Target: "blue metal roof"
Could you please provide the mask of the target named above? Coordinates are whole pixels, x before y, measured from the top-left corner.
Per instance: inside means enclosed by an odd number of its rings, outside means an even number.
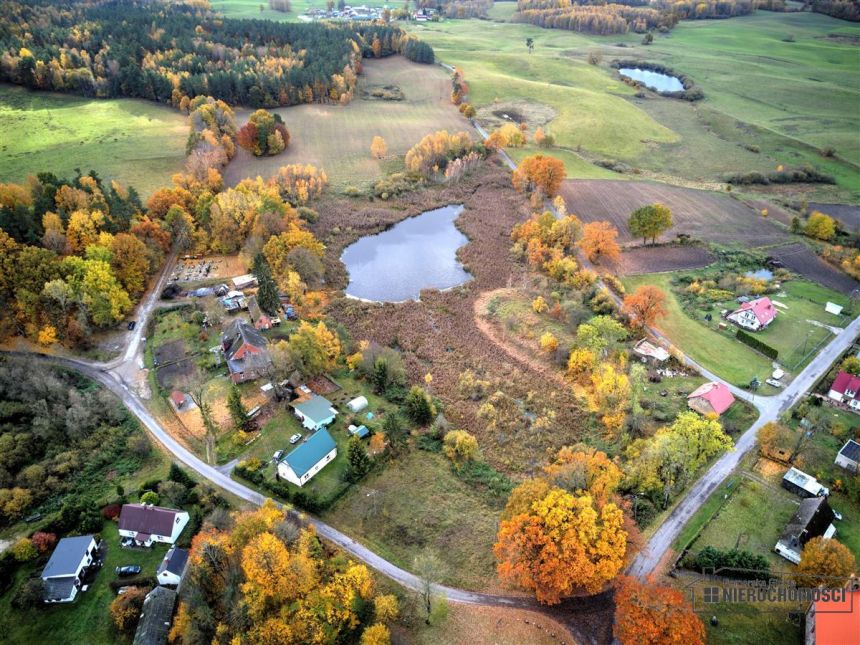
[[[299,403],[294,404],[294,408],[300,412],[303,416],[308,418],[315,424],[321,424],[334,417],[335,413],[332,410],[332,403],[322,396],[317,395],[313,395],[309,400]]]
[[[299,479],[309,471],[330,452],[336,448],[336,444],[334,440],[326,429],[321,429],[283,458]]]

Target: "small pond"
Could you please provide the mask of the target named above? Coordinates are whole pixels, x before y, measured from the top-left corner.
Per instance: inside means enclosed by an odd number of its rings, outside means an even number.
[[[341,258],[349,273],[349,283],[345,291],[348,296],[376,302],[396,302],[418,299],[422,289],[447,289],[464,283],[472,278],[456,258],[456,251],[469,241],[454,225],[454,221],[465,208],[461,205],[450,205],[429,211],[403,221],[379,234],[363,237],[345,249]]]
[[[773,272],[767,269],[762,268],[756,271],[752,271],[745,273],[746,277],[749,277],[767,281],[770,281],[773,277]]]
[[[635,68],[629,68],[625,67],[618,70],[621,75],[638,81],[650,89],[660,92],[672,92],[683,91],[684,87],[681,81],[676,77],[653,71]]]

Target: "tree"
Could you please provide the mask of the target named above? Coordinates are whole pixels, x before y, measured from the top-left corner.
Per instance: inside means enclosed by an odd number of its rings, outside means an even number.
[[[400,454],[407,448],[407,432],[396,413],[392,412],[385,415],[382,428],[384,434],[388,442],[390,452],[395,456]]]
[[[355,483],[362,479],[370,470],[372,466],[372,462],[360,438],[356,436],[352,436],[349,441],[347,456],[347,469],[346,476],[347,480]]]
[[[35,559],[38,555],[38,551],[31,540],[25,537],[22,537],[9,549],[14,559],[18,562],[24,562]]]
[[[252,269],[259,285],[257,293],[257,300],[260,307],[263,311],[270,315],[275,315],[279,312],[280,304],[278,289],[273,279],[269,265],[263,253],[257,253],[254,257]]]
[[[11,601],[11,605],[16,609],[21,610],[33,609],[42,606],[44,595],[44,581],[40,578],[29,578],[20,585],[16,591]]]
[[[32,535],[31,540],[37,551],[41,554],[45,554],[52,551],[57,542],[57,535],[53,533],[38,531]]]
[[[416,385],[411,388],[405,400],[406,413],[409,419],[414,423],[418,425],[425,425],[429,423],[435,415],[435,408],[430,397],[421,387]]]
[[[334,368],[341,353],[341,346],[339,337],[333,332],[321,321],[315,326],[306,321],[302,321],[298,329],[290,338],[288,342],[290,351],[297,363],[297,367],[305,376],[312,377]]]
[[[546,332],[540,336],[539,342],[541,350],[550,354],[554,353],[558,348],[558,341],[554,334],[550,332]]]
[[[641,285],[635,291],[624,298],[623,305],[624,310],[631,315],[632,325],[638,328],[650,327],[654,325],[657,319],[663,317],[667,314],[665,293],[659,288],[652,285]]]
[[[150,588],[133,586],[134,587],[127,588],[125,593],[116,597],[110,604],[109,612],[114,625],[119,632],[123,634],[133,634],[139,621],[145,598]]]
[[[384,594],[377,596],[374,600],[374,616],[376,621],[380,623],[391,623],[395,621],[399,614],[399,604],[396,596],[392,594]]]
[[[239,145],[256,156],[274,155],[283,151],[290,144],[290,135],[279,114],[272,114],[265,110],[259,109],[252,114],[248,122],[237,132],[237,141]]]
[[[503,582],[533,592],[540,603],[556,604],[579,588],[594,594],[621,570],[626,552],[627,534],[623,528],[623,514],[613,502],[596,509],[592,496],[586,495],[575,495],[558,488],[551,488],[542,498],[534,499],[528,511],[501,521],[494,553],[498,561],[497,570]]]
[[[844,586],[852,574],[856,573],[856,561],[852,552],[837,540],[820,537],[814,537],[806,543],[801,554],[801,559],[796,571],[795,580],[799,587],[817,587],[821,586],[834,588]]]
[[[530,54],[533,52],[534,48],[534,39],[530,37],[526,38],[526,45]]]
[[[804,231],[807,236],[826,241],[832,240],[836,233],[836,225],[834,220],[829,216],[815,210],[810,216],[806,224]]]
[[[854,356],[849,356],[841,363],[840,368],[841,370],[854,375],[860,375],[860,357]]]
[[[673,589],[640,582],[634,578],[623,575],[618,582],[615,595],[616,610],[613,631],[614,635],[622,645],[663,645],[669,643],[682,643],[686,645],[705,645],[705,630],[704,625],[680,592]]]
[[[145,491],[140,497],[140,503],[146,505],[157,505],[160,501],[159,497],[157,493],[153,491]]]
[[[532,308],[534,312],[539,313],[543,313],[547,311],[549,307],[545,299],[541,296],[537,296],[532,302]]]
[[[360,640],[360,645],[390,645],[391,641],[390,632],[387,626],[383,624],[377,623],[365,629],[362,633]]]
[[[148,250],[145,244],[136,237],[127,233],[119,233],[113,237],[110,249],[111,253],[111,266],[116,277],[122,286],[131,296],[138,297],[145,291],[146,281],[150,268]]]
[[[433,607],[433,596],[434,598],[433,586],[439,583],[444,575],[444,566],[440,560],[431,552],[427,551],[423,551],[414,558],[413,563],[413,570],[420,579],[421,583],[420,593],[427,615],[425,621],[429,626]]]
[[[587,493],[592,496],[598,505],[606,503],[620,485],[623,475],[621,469],[603,452],[584,445],[560,448],[554,461],[543,469],[552,484],[575,494]]]
[[[465,430],[453,430],[446,434],[443,441],[443,451],[450,460],[458,467],[467,462],[474,461],[478,458],[479,450],[477,439]]]
[[[379,159],[383,159],[386,155],[388,150],[387,145],[384,139],[380,136],[374,136],[370,148],[371,154],[374,158]]]
[[[227,399],[227,407],[234,424],[235,430],[245,430],[249,427],[248,411],[242,400],[241,393],[237,386],[233,384],[229,391]]]
[[[561,160],[552,157],[541,155],[534,155],[524,159],[513,173],[512,181],[515,188],[521,192],[530,193],[537,191],[547,197],[555,196],[566,176],[564,164]]]
[[[620,256],[620,247],[617,242],[618,230],[607,221],[589,222],[583,226],[583,237],[579,242],[580,247],[590,261],[597,262],[603,258],[613,262]]]
[[[629,219],[629,229],[632,235],[643,238],[643,244],[647,243],[647,239],[650,238],[654,244],[658,236],[670,228],[673,224],[671,212],[669,208],[656,202],[655,204],[644,206],[634,210]]]
[[[581,324],[577,329],[576,341],[578,346],[585,348],[593,353],[602,357],[606,357],[610,349],[614,348],[617,343],[627,337],[627,332],[622,324],[610,316],[606,315],[592,317],[587,323]]]

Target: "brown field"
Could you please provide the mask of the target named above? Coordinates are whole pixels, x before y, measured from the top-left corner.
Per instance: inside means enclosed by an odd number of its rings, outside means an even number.
[[[860,206],[855,205],[839,204],[809,203],[809,209],[812,211],[819,211],[825,213],[838,220],[847,231],[860,231]]]
[[[223,280],[245,274],[248,268],[238,255],[228,256],[207,256],[195,259],[182,259],[176,262],[172,276],[172,280],[179,282],[197,282],[207,280]]]
[[[769,250],[769,254],[782,261],[787,268],[813,281],[840,292],[847,294],[860,287],[860,283],[820,258],[807,245],[800,243],[794,243]]]
[[[631,237],[627,227],[628,218],[632,211],[641,206],[658,202],[670,207],[675,224],[666,237],[684,233],[702,241],[726,243],[739,242],[752,247],[777,243],[788,238],[788,234],[773,223],[765,219],[756,211],[730,196],[723,194],[648,182],[601,180],[567,180],[561,192],[566,201],[569,212],[574,213],[585,222],[608,220],[619,229],[619,242],[623,244],[638,241]]]
[[[333,187],[339,189],[352,185],[366,184],[388,171],[402,166],[400,158],[425,135],[443,129],[451,131],[470,130],[470,126],[450,102],[450,79],[441,67],[411,63],[399,55],[385,59],[365,62],[359,88],[397,84],[405,96],[403,102],[359,98],[360,94],[347,106],[312,104],[273,110],[282,116],[291,134],[291,144],[283,154],[258,159],[241,149],[225,171],[225,183],[232,185],[249,176],[271,176],[280,166],[297,163],[317,165],[325,170]],[[381,160],[372,159],[369,149],[374,135],[382,136],[388,144],[388,158]],[[247,121],[250,110],[237,110],[237,120],[241,124]]]
[[[608,266],[613,273],[621,276],[663,272],[704,267],[713,262],[713,257],[704,247],[694,246],[666,245],[629,248],[624,250],[617,262]]]

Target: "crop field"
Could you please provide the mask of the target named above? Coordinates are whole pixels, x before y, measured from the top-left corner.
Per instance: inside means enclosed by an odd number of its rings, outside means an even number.
[[[860,283],[816,255],[805,243],[796,243],[772,248],[768,253],[783,262],[787,268],[813,281],[845,294],[849,294],[856,289],[860,288]]]
[[[284,153],[272,157],[258,158],[241,149],[225,171],[225,181],[233,185],[247,176],[272,176],[280,166],[296,163],[312,164],[324,168],[332,186],[337,189],[369,182],[390,170],[402,169],[402,156],[425,135],[442,129],[472,131],[471,127],[450,102],[450,80],[442,67],[414,64],[399,56],[366,62],[359,89],[389,85],[397,85],[405,96],[403,101],[368,99],[356,97],[348,106],[312,104],[273,110],[282,116],[291,134],[291,143]],[[373,159],[370,152],[371,141],[375,135],[383,136],[388,146],[388,157],[382,160]],[[250,113],[246,110],[238,110],[237,116],[240,123],[244,123]]]
[[[170,184],[170,175],[182,169],[188,132],[186,118],[176,110],[155,103],[130,99],[89,99],[53,93],[39,93],[8,85],[0,85],[0,182],[25,180],[28,175],[40,172],[52,172],[60,176],[73,176],[78,168],[84,173],[93,168],[103,178],[115,179],[127,186],[134,186],[144,198],[159,186]]]
[[[816,14],[759,12],[754,16],[724,20],[682,22],[666,36],[657,35],[652,47],[641,46],[641,36],[634,34],[603,37],[509,23],[510,7],[495,7],[491,13],[496,22],[470,20],[408,25],[408,29],[434,46],[438,59],[461,67],[470,86],[470,99],[478,108],[522,100],[553,109],[558,115],[546,126],[556,137],[558,148],[578,159],[567,168],[571,177],[592,177],[584,161],[619,160],[650,178],[712,187],[731,173],[774,170],[778,165],[795,166],[810,163],[835,177],[840,187],[816,186],[816,192],[845,199],[860,189],[860,142],[854,134],[860,126],[860,116],[855,107],[860,96],[860,51],[843,37],[860,37],[859,26]],[[705,91],[706,99],[693,104],[650,94],[636,99],[633,89],[622,83],[608,63],[621,58],[659,62],[688,75]],[[587,64],[590,51],[602,57],[598,65]],[[836,156],[823,158],[818,151],[831,146]],[[528,54],[525,38],[534,38],[535,52]],[[742,63],[728,70],[728,59]]]
[[[713,259],[712,255],[704,248],[699,246],[677,245],[670,246],[648,246],[625,249],[618,260],[611,266],[612,272],[618,275],[638,275],[648,273],[659,273],[678,270],[699,268],[709,265]]]
[[[568,180],[560,191],[566,201],[569,212],[574,213],[584,221],[609,220],[619,231],[619,243],[641,242],[630,235],[627,224],[631,212],[641,206],[658,202],[670,207],[675,225],[663,237],[668,238],[683,233],[708,242],[740,242],[747,246],[758,246],[777,243],[788,238],[788,234],[749,207],[727,195],[648,182],[589,180]]]

